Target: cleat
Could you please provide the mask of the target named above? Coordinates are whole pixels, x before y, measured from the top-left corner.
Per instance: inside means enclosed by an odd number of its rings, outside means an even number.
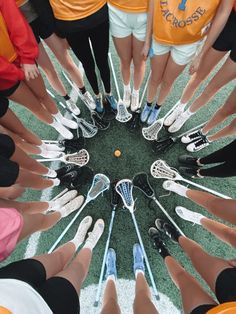
[[[92,249],[95,247],[98,241],[102,235],[104,230],[105,225],[103,220],[102,219],[98,219],[95,224],[93,230],[89,235],[85,243],[86,247],[88,247]]]
[[[203,178],[203,176],[201,176],[198,172],[199,168],[193,168],[183,167],[179,167],[179,169],[180,173],[187,176],[187,177],[194,178]]]
[[[206,147],[210,145],[210,143],[207,138],[206,136],[202,136],[200,139],[195,142],[191,143],[186,147],[187,151],[192,152],[197,152]]]
[[[199,130],[192,132],[184,136],[182,136],[181,141],[182,143],[187,144],[197,140],[201,138],[203,135],[201,131],[202,130]]]
[[[116,259],[116,254],[114,249],[110,248],[109,248],[107,253],[106,260],[106,271],[105,278],[108,279],[110,275],[111,276],[113,275],[117,280],[117,276]]]
[[[164,126],[168,127],[172,125],[177,118],[182,114],[184,110],[184,106],[182,105],[181,107],[180,105],[176,107],[176,109],[171,112],[169,116],[167,116],[167,117],[164,121]]]
[[[78,169],[76,168],[80,168],[76,165],[72,164],[68,164],[56,170],[57,174],[57,177],[60,178],[62,177],[69,172],[76,170]]]
[[[190,155],[180,155],[178,159],[179,163],[190,166],[197,167],[199,166],[198,159],[199,158],[193,157]]]
[[[142,249],[140,245],[140,244],[135,243],[133,247],[133,267],[134,275],[138,269],[139,270],[143,271],[143,273],[145,272],[144,257]]]
[[[66,127],[56,120],[54,120],[53,124],[53,128],[60,134],[61,134],[62,137],[66,139],[72,139],[73,137],[73,135]]]
[[[78,247],[84,242],[86,235],[88,231],[91,226],[93,220],[91,216],[86,216],[80,223],[75,236],[76,238],[76,242],[78,243]]]
[[[105,98],[108,103],[109,105],[110,103],[110,105],[113,110],[117,110],[117,102],[113,95],[106,95]]]
[[[151,113],[152,109],[152,106],[148,106],[146,103],[141,113],[141,118],[140,116],[141,122],[145,123],[146,122],[148,118],[150,113]]]
[[[88,108],[90,110],[94,110],[96,109],[96,105],[94,100],[91,94],[87,91],[83,94],[82,94],[81,98],[82,100]]]
[[[155,105],[152,109],[147,121],[148,126],[149,125],[151,125],[157,120],[160,110],[160,108],[156,108]]]
[[[75,115],[78,116],[80,114],[80,110],[77,106],[72,100],[73,99],[70,99],[66,101],[66,105],[67,109]]]
[[[170,254],[166,246],[166,245],[161,238],[161,236],[160,231],[153,227],[151,227],[148,231],[149,236],[152,242],[153,246],[158,252],[161,256],[166,256],[170,255]]]
[[[84,196],[80,195],[79,195],[66,204],[61,208],[57,210],[57,211],[61,213],[61,217],[63,218],[66,217],[75,211],[79,209],[82,205],[84,201]]]
[[[67,187],[70,187],[72,183],[78,176],[78,172],[75,170],[68,172],[64,175],[60,177],[60,184]]]
[[[176,212],[179,217],[186,221],[192,222],[192,223],[201,225],[200,221],[201,221],[202,217],[203,219],[204,217],[203,215],[189,210],[181,206],[177,206],[175,209]]]
[[[180,235],[181,236],[180,232],[171,224],[166,222],[162,219],[156,219],[155,222],[156,228],[161,232],[168,236],[172,241],[178,243],[178,239]]]
[[[182,114],[180,114],[173,124],[168,128],[168,132],[173,133],[174,133],[180,130],[185,123],[190,117],[186,115]]]
[[[95,102],[96,107],[96,111],[99,113],[102,113],[104,111],[103,104],[102,95],[99,95],[99,97],[96,97]]]

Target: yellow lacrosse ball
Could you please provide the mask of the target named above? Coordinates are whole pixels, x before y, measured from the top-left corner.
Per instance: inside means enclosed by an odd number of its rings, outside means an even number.
[[[119,157],[121,156],[121,151],[118,149],[114,151],[114,156],[118,158]]]

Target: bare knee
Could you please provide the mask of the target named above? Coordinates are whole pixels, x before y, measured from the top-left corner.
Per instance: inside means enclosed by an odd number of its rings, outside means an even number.
[[[156,76],[153,74],[152,73],[149,81],[149,85],[150,84],[154,86],[158,86],[161,82],[161,78],[157,76]]]

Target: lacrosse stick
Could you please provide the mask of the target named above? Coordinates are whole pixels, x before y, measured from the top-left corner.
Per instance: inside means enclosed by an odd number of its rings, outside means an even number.
[[[95,300],[94,305],[96,307],[98,306],[100,298],[102,286],[102,282],[104,274],[106,261],[107,254],[109,247],[110,240],[112,232],[115,215],[117,206],[118,206],[120,198],[119,194],[116,191],[115,187],[115,183],[114,182],[112,187],[111,194],[111,200],[112,212],[110,221],[108,234],[104,252],[102,265],[100,273],[99,281],[97,291]]]
[[[109,128],[110,124],[110,122],[102,119],[99,114],[95,111],[92,111],[91,114],[91,118],[93,122],[93,123],[98,129],[103,130],[107,130]]]
[[[108,177],[103,174],[96,174],[93,179],[92,185],[91,186],[88,192],[85,200],[83,204],[80,208],[79,210],[64,230],[60,235],[48,252],[49,253],[51,253],[56,247],[57,246],[68,231],[76,220],[82,211],[88,203],[96,199],[100,194],[110,188],[110,181]]]
[[[144,127],[142,130],[143,137],[147,140],[152,141],[156,140],[158,137],[158,135],[163,126],[164,121],[168,115],[170,115],[173,110],[177,107],[178,103],[168,111],[164,117],[157,120],[151,125],[148,127]]]
[[[231,198],[227,196],[213,190],[201,185],[191,181],[184,178],[178,173],[176,169],[172,168],[164,161],[160,159],[157,159],[151,166],[151,175],[155,178],[161,178],[176,181],[182,181],[213,194],[222,198],[228,199],[232,199]]]
[[[153,142],[153,151],[156,152],[165,152],[169,149],[177,142],[179,138],[192,132],[199,129],[207,123],[205,122],[185,132],[175,137],[170,136],[170,137],[158,140]]]
[[[159,299],[159,297],[154,279],[149,262],[144,246],[142,239],[136,219],[134,213],[134,201],[132,193],[133,189],[133,185],[131,180],[127,179],[119,180],[115,187],[118,194],[120,195],[124,205],[129,211],[131,215],[135,228],[138,239],[143,252],[144,257],[148,271],[152,286],[154,294],[157,299]]]
[[[78,138],[69,140],[67,139],[57,141],[49,140],[43,140],[43,143],[48,144],[56,144],[60,146],[58,147],[64,147],[66,152],[71,151],[78,151],[83,148],[84,148],[85,144],[85,140],[84,137],[82,137]]]
[[[116,76],[112,59],[111,54],[110,52],[109,54],[109,58],[112,72],[115,84],[117,95],[118,96],[117,111],[116,120],[122,123],[126,123],[127,122],[132,118],[132,114],[128,112],[128,111],[120,96],[119,87],[118,89],[118,84]]]
[[[183,232],[178,226],[168,213],[163,207],[156,197],[153,189],[149,182],[148,177],[146,173],[139,173],[135,175],[132,181],[133,181],[133,185],[142,191],[148,198],[152,199],[166,216],[169,220],[181,234],[181,235],[185,236]]]
[[[72,114],[75,117],[78,124],[77,134],[79,138],[78,130],[79,128],[82,132],[83,137],[87,138],[91,138],[95,136],[97,134],[98,130],[97,126],[88,122],[84,119],[80,118],[77,117]]]
[[[81,167],[87,164],[89,160],[89,154],[87,150],[83,149],[78,152],[71,154],[69,154],[61,153],[61,157],[49,159],[50,158],[44,159],[37,159],[38,162],[59,161],[61,161],[65,163],[66,164],[73,164],[77,165]]]

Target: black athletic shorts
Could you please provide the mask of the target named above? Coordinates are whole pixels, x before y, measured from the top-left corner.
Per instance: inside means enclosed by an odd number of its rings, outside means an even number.
[[[7,89],[1,90],[0,91],[0,97],[3,98],[1,97],[7,98],[9,97],[16,91],[20,84],[20,81],[19,81],[15,84],[13,84],[15,85]]]
[[[8,159],[4,157],[0,156],[0,187],[9,187],[15,184],[19,174],[19,167],[18,163],[15,162]]]
[[[44,18],[43,22],[41,17],[39,17],[30,23],[31,28],[34,34],[37,43],[40,43],[41,39],[46,39],[52,35],[55,31],[55,29],[54,16],[53,19],[49,17],[49,19]]]
[[[236,269],[235,267],[233,268],[228,268],[222,271],[218,276],[216,280],[215,294],[220,304],[228,302],[232,302],[236,301]],[[191,312],[191,314],[204,314],[209,310],[217,306],[218,305],[200,305]]]
[[[13,154],[14,154],[15,150],[15,144],[11,137],[8,135],[4,134],[0,134],[0,156],[5,158],[10,159]]]
[[[0,96],[0,118],[4,116],[6,113],[9,107],[9,100],[5,97]]]
[[[235,33],[236,27],[236,12],[234,11],[233,11],[230,16],[224,28],[219,36],[213,45],[213,49],[220,51],[231,51],[230,53],[230,57],[235,63],[236,61],[236,37]]]
[[[4,267],[0,268],[0,279],[14,279],[22,281],[27,283],[31,286],[40,294],[47,304],[51,309],[54,314],[80,314],[80,309],[79,298],[75,289],[71,283],[67,279],[60,277],[52,277],[46,281],[46,272],[44,266],[39,261],[32,259],[27,259],[12,263]]]

